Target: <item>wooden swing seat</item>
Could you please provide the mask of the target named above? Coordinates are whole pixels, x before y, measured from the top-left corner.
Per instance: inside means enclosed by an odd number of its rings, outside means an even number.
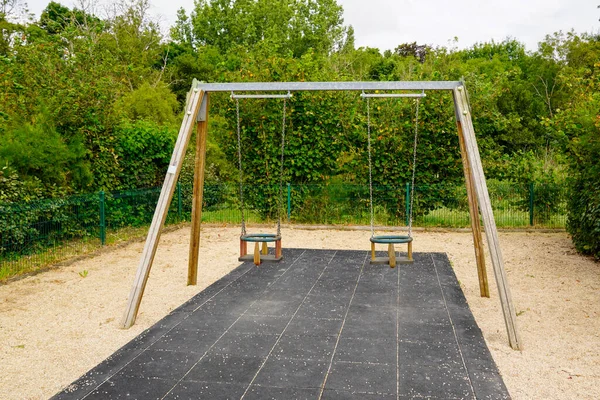
[[[279,262],[282,258],[281,236],[275,234],[263,233],[258,233],[254,234],[246,234],[240,236],[240,254],[239,261],[253,261],[255,265],[259,265],[263,262]],[[255,244],[253,254],[248,254],[247,247],[247,242],[254,242]],[[266,245],[271,242],[275,242],[275,254],[269,254],[268,245]]]
[[[370,264],[389,264],[392,269],[398,264],[410,264],[414,262],[412,255],[412,245],[413,237],[402,235],[384,235],[382,236],[373,236],[370,238],[371,244],[371,259]],[[375,252],[375,243],[382,244],[388,244],[388,257],[376,257]],[[406,257],[397,257],[394,244],[404,244],[405,242],[408,246],[407,255]]]

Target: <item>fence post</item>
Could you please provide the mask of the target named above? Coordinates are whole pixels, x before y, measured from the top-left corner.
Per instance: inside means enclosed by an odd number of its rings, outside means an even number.
[[[532,181],[529,186],[529,213],[530,225],[533,226],[534,224],[534,184]]]
[[[182,203],[181,186],[180,182],[177,182],[177,187],[176,185],[177,191],[177,198],[178,222],[181,222],[182,220]]]
[[[290,223],[291,217],[291,184],[289,183],[287,183],[287,222]]]
[[[405,208],[406,222],[406,226],[408,226],[410,222],[409,220],[410,210],[410,184],[408,181],[406,184],[405,203]]]
[[[105,246],[106,240],[106,229],[105,206],[105,194],[104,190],[99,192],[100,222],[100,235],[101,245]]]

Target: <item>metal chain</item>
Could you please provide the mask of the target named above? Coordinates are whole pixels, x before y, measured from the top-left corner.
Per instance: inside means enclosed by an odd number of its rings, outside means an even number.
[[[236,105],[237,127],[238,158],[239,176],[240,207],[241,215],[241,236],[246,236],[246,229],[244,215],[244,207],[243,184],[243,172],[242,167],[241,144],[241,136],[239,103],[239,99],[235,98]]]
[[[408,236],[411,237],[412,233],[413,209],[414,203],[416,164],[417,147],[418,133],[419,111],[420,100],[417,97],[416,102],[415,129],[413,156],[413,166],[411,186],[411,195],[410,202],[409,217]]]
[[[369,190],[370,200],[369,205],[370,203],[370,219],[371,237],[375,236],[374,235],[374,218],[373,195],[372,172],[371,140],[371,132],[370,109],[370,101],[368,96],[367,99],[367,122],[368,144],[368,153],[369,175]]]
[[[283,197],[283,185],[284,161],[285,139],[286,111],[286,97],[283,100],[283,110],[282,127],[281,150],[281,156],[280,173],[279,186],[278,209],[277,232],[277,236],[281,236],[281,220]]]

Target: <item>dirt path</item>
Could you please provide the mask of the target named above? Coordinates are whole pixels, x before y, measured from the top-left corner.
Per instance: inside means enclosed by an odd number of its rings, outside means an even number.
[[[136,325],[127,331],[118,328],[144,243],[133,243],[123,247],[106,250],[90,258],[0,287],[0,399],[46,399],[93,367],[170,311],[237,266],[238,228],[210,228],[203,229],[199,283],[195,288],[186,286],[189,228],[163,234]],[[500,239],[517,312],[520,331],[526,350],[517,353],[509,348],[491,265],[488,259],[488,271],[492,292],[491,299],[480,298],[471,237],[470,233],[416,232],[414,248],[417,252],[440,251],[448,254],[473,312],[514,399],[600,399],[600,264],[576,254],[566,233],[501,233]],[[368,231],[311,230],[283,228],[284,247],[352,249],[368,249]]]

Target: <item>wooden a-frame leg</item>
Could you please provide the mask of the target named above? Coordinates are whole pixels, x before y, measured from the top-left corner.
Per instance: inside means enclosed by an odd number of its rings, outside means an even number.
[[[260,249],[259,242],[257,242],[255,243],[254,252],[254,264],[258,266],[261,264],[260,253]]]
[[[479,216],[479,208],[477,196],[475,190],[475,185],[467,152],[462,124],[457,118],[457,125],[461,155],[469,205],[469,209],[476,260],[479,281],[480,293],[480,297],[490,297],[489,287],[486,268],[481,226]]]
[[[470,172],[478,201],[480,211],[484,224],[488,247],[496,281],[506,327],[510,346],[514,349],[521,350],[522,346],[518,332],[516,313],[508,283],[499,242],[498,234],[481,160],[470,113],[465,87],[461,86],[453,89],[456,115],[462,129]]]
[[[396,266],[396,257],[394,245],[391,242],[388,246],[388,250],[389,264],[391,268],[395,268]]]
[[[206,151],[207,139],[209,98],[208,92],[203,99],[201,106],[200,114],[203,114],[202,109],[204,105],[204,116],[201,115],[197,123],[195,164],[194,171],[191,229],[188,267],[188,285],[196,285],[197,281],[199,257],[200,239],[204,182]]]
[[[267,255],[268,253],[268,247],[267,242],[263,242],[262,245],[262,253],[263,255]]]
[[[197,88],[198,81],[194,80],[186,107],[186,114],[182,123],[165,178],[147,237],[131,291],[127,302],[127,306],[120,325],[124,329],[131,327],[134,323],[139,309],[150,271],[156,252],[162,228],[165,222],[175,187],[182,165],[185,154],[192,132],[198,112],[204,99],[205,93]]]

